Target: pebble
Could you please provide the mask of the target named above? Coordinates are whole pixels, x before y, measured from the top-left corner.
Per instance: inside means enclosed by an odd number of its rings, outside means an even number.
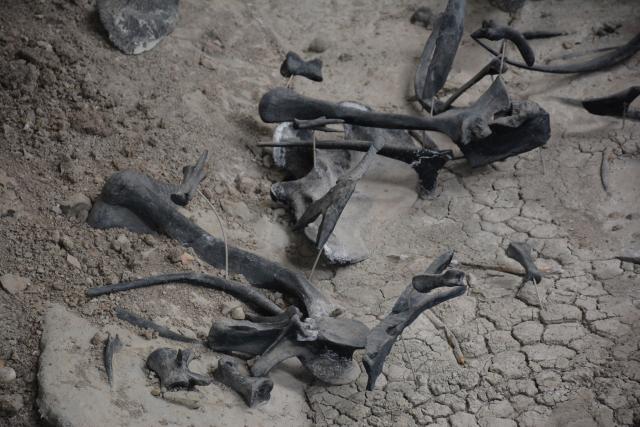
[[[111,247],[118,252],[125,252],[131,249],[131,243],[129,239],[123,234],[121,234],[111,243]]]
[[[157,397],[161,395],[161,391],[159,387],[155,386],[157,387],[152,388],[150,392],[153,396]]]
[[[22,396],[17,394],[11,395],[0,395],[0,417],[10,417],[15,415],[24,407],[24,402]]]
[[[1,368],[0,369],[0,384],[7,384],[15,380],[16,378],[16,374],[15,370],[10,367],[3,367]]]
[[[91,344],[95,346],[102,344],[107,338],[107,334],[99,331],[91,338]]]
[[[91,209],[92,205],[91,200],[85,195],[81,193],[76,193],[60,203],[60,209],[63,214],[77,219],[84,222],[87,218],[88,214]]]
[[[68,254],[66,259],[69,264],[74,267],[78,269],[81,269],[81,265],[78,259],[72,255],[70,254]]]
[[[246,176],[238,175],[235,180],[235,184],[237,189],[241,192],[245,194],[255,194],[257,186],[256,181]]]
[[[321,53],[325,51],[330,47],[330,43],[328,39],[326,37],[322,36],[318,36],[312,40],[307,49],[310,52]]]
[[[226,316],[227,315],[234,309],[237,307],[240,307],[239,303],[235,301],[230,303],[225,303],[222,308],[221,313]]]
[[[187,252],[185,252],[180,255],[179,259],[182,265],[190,265],[195,259],[192,255]]]
[[[230,313],[231,318],[235,320],[244,320],[245,318],[245,314],[243,308],[240,306],[236,306],[238,307],[233,308]]]
[[[197,392],[191,391],[168,391],[163,394],[164,399],[173,403],[181,405],[191,409],[196,409],[200,408],[201,404],[201,394]]]
[[[180,262],[180,259],[183,253],[183,251],[179,248],[173,248],[171,249],[170,249],[167,255],[167,257],[171,262],[176,263]]]
[[[14,295],[25,290],[30,284],[29,279],[13,274],[8,273],[0,277],[0,284],[9,294]]]
[[[71,238],[70,237],[65,235],[66,236],[62,236],[59,242],[62,247],[69,252],[73,251],[74,245],[74,244]]]

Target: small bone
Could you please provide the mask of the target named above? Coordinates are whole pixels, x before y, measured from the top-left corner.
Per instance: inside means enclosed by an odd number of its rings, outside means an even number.
[[[302,76],[307,78],[313,81],[320,82],[323,80],[322,73],[322,61],[316,58],[305,62],[297,53],[289,51],[287,54],[285,59],[280,68],[280,73],[283,77]]]
[[[524,282],[533,281],[538,284],[542,279],[543,275],[536,266],[531,255],[531,249],[525,242],[511,242],[506,251],[507,256],[515,260],[522,265],[525,270],[525,275]]]
[[[175,332],[163,326],[139,316],[120,307],[116,307],[115,312],[116,316],[121,320],[125,321],[135,326],[145,329],[150,329],[156,331],[162,337],[182,342],[190,342],[188,343],[198,342],[197,339],[190,338]]]
[[[106,341],[103,353],[104,364],[109,384],[111,387],[113,384],[113,358],[115,353],[119,351],[122,347],[122,343],[117,334],[114,339],[110,334]]]
[[[240,394],[249,407],[253,407],[270,399],[270,394],[274,384],[270,378],[245,376],[240,372],[238,362],[234,359],[224,355],[218,362],[218,367],[214,374],[214,378],[218,381],[228,386]]]
[[[178,205],[182,206],[186,206],[196,193],[199,185],[206,177],[206,163],[208,155],[208,151],[205,151],[200,157],[195,165],[188,165],[183,168],[183,181],[175,192],[171,194],[171,200]]]
[[[177,350],[169,348],[160,348],[155,350],[148,356],[146,364],[148,368],[156,373],[160,379],[161,386],[168,389],[181,388],[191,388],[197,385],[203,386],[211,383],[212,379],[207,376],[192,372],[187,368],[193,356],[192,351],[188,349],[184,350]]]
[[[507,26],[498,26],[492,19],[487,21],[483,21],[482,28],[472,33],[471,37],[475,39],[486,39],[494,41],[505,40],[510,40],[516,46],[525,62],[529,67],[535,64],[535,55],[533,50],[523,35],[519,31]]]

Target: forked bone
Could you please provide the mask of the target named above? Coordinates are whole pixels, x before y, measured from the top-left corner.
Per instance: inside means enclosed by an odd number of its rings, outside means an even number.
[[[190,371],[188,366],[193,356],[192,351],[188,349],[182,350],[177,350],[169,348],[160,348],[155,350],[148,356],[146,364],[148,368],[156,373],[160,379],[161,386],[168,389],[181,388],[191,388],[197,385],[203,386],[208,385],[213,381],[210,377]]]
[[[500,26],[491,20],[483,21],[482,27],[471,34],[471,37],[475,39],[487,39],[493,41],[508,40],[512,42],[517,48],[525,62],[528,66],[532,66],[535,62],[535,55],[533,50],[527,41],[527,40],[519,31],[507,26]]]

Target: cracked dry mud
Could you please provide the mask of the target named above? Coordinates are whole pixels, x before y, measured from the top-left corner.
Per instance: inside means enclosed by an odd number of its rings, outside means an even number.
[[[325,81],[321,84],[295,79],[296,89],[309,96],[362,101],[380,110],[413,113],[405,100],[427,31],[408,22],[419,1],[304,2],[293,8],[284,0],[253,3],[183,0],[177,29],[153,50],[133,59],[113,49],[100,28],[91,1],[3,2],[0,28],[0,273],[28,278],[27,288],[12,295],[0,289],[0,363],[15,368],[17,379],[0,387],[0,399],[25,402],[14,417],[0,416],[0,425],[37,425],[37,370],[44,316],[49,301],[59,302],[99,329],[125,327],[156,349],[167,342],[117,322],[112,310],[120,305],[190,336],[205,336],[211,323],[232,300],[227,296],[183,286],[148,289],[91,300],[84,298],[85,288],[156,273],[190,270],[219,274],[168,238],[137,235],[120,230],[95,231],[77,219],[60,214],[58,205],[80,192],[95,200],[106,176],[128,167],[177,182],[182,165],[192,163],[205,148],[210,150],[210,174],[202,188],[212,196],[232,243],[308,272],[315,254],[307,240],[290,232],[292,217],[268,197],[271,184],[282,179],[266,151],[254,146],[271,138],[272,127],[259,122],[257,100],[270,88],[284,83],[277,70],[287,50],[303,52],[315,37],[324,38],[329,48],[322,54]],[[640,416],[640,266],[617,259],[640,246],[640,124],[587,114],[557,102],[556,96],[580,99],[624,89],[639,77],[639,56],[612,70],[585,76],[550,76],[510,69],[504,78],[514,96],[538,101],[552,116],[552,136],[546,148],[474,171],[462,164],[450,164],[440,175],[436,195],[421,201],[407,178],[386,184],[381,195],[374,169],[353,197],[373,199],[372,215],[363,218],[372,257],[354,266],[335,268],[322,265],[313,278],[321,289],[370,327],[383,317],[414,275],[445,249],[455,249],[460,268],[472,274],[470,293],[433,310],[459,340],[466,364],[458,365],[444,335],[423,315],[407,330],[392,351],[374,391],[366,392],[364,373],[354,384],[336,387],[310,383],[295,408],[310,425],[590,426],[635,425]],[[526,31],[544,25],[574,32],[564,38],[535,41],[537,58],[623,43],[635,34],[640,11],[634,0],[615,2],[565,0],[528,2],[513,26]],[[474,74],[489,57],[467,37],[485,18],[506,22],[507,16],[480,0],[469,1],[462,45],[445,89],[452,89]],[[527,241],[545,277],[540,285],[547,307],[543,311],[530,284],[520,289],[521,277],[489,268],[522,271],[504,252],[510,241]],[[198,197],[186,212],[215,236],[221,235],[208,203]],[[194,411],[216,423],[216,413],[236,413],[239,407],[204,406]],[[618,33],[596,38],[590,29],[605,22],[622,23]],[[603,156],[608,166],[609,195],[601,188],[600,173]],[[487,82],[460,99],[459,104],[470,102],[486,88]],[[378,164],[405,174],[406,166],[387,160]],[[131,404],[116,399],[108,405],[124,410]],[[273,391],[286,387],[275,373]],[[407,208],[398,216],[390,208],[398,203]],[[281,425],[279,418],[270,416],[263,425]],[[430,9],[442,11],[445,1],[435,1]]]

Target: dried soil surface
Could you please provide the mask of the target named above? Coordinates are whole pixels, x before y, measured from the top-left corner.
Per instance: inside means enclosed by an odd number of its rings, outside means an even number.
[[[19,409],[14,417],[0,416],[0,425],[38,425],[37,374],[44,315],[50,302],[58,302],[100,328],[119,323],[112,312],[119,305],[189,334],[202,336],[231,297],[181,285],[143,290],[88,301],[84,289],[156,273],[189,270],[220,273],[185,254],[190,250],[163,236],[141,236],[122,230],[95,231],[80,220],[63,214],[60,206],[79,192],[95,200],[105,179],[116,171],[132,167],[160,179],[178,181],[182,166],[193,162],[204,149],[210,150],[209,175],[202,188],[212,197],[232,243],[307,272],[315,257],[310,243],[290,231],[291,215],[269,198],[270,185],[282,179],[266,150],[256,148],[257,142],[269,140],[273,129],[259,120],[256,106],[264,91],[284,83],[277,70],[286,50],[303,52],[317,36],[329,46],[320,56],[325,64],[323,84],[296,79],[295,88],[304,94],[337,100],[356,100],[380,110],[418,114],[406,99],[428,30],[408,23],[418,1],[268,1],[242,2],[183,0],[177,29],[153,50],[138,56],[125,56],[111,46],[97,19],[93,0],[16,1],[2,0],[0,18],[0,275],[13,274],[29,280],[28,288],[11,294],[0,289],[0,363],[17,371],[17,379],[0,386],[0,398]],[[403,215],[379,207],[366,238],[372,253],[367,261],[347,267],[322,266],[313,278],[322,290],[370,327],[388,311],[400,292],[439,252],[452,247],[462,268],[471,274],[471,292],[434,310],[459,340],[467,363],[458,367],[444,336],[424,315],[404,334],[405,344],[395,346],[374,392],[364,392],[364,375],[354,384],[335,388],[312,383],[305,391],[306,407],[301,407],[310,424],[498,426],[593,425],[634,425],[640,418],[640,335],[635,327],[640,320],[640,267],[616,258],[640,247],[640,124],[599,117],[560,103],[556,97],[584,98],[616,92],[640,81],[639,55],[609,71],[582,76],[552,76],[512,69],[504,76],[513,97],[537,101],[551,113],[552,137],[545,148],[476,171],[454,162],[441,175],[436,195],[418,200],[412,187],[403,189]],[[624,43],[637,32],[640,13],[636,0],[610,1],[529,1],[513,24],[520,29],[561,29],[572,33],[562,38],[533,42],[539,59]],[[487,18],[506,22],[509,17],[484,0],[469,1],[464,38],[446,89],[456,87],[477,71],[489,58],[467,35]],[[510,241],[526,241],[533,247],[537,262],[547,273],[541,285],[547,306],[542,310],[530,285],[519,291],[521,277],[496,270],[515,266],[503,253]],[[220,237],[211,208],[201,197],[188,206],[188,213]],[[480,95],[488,81],[458,101],[460,105]],[[604,157],[610,192],[603,191],[600,174]],[[595,34],[604,24],[622,25],[611,33]],[[444,9],[444,0],[427,2],[435,11]],[[153,335],[121,325],[153,342]],[[366,183],[375,207],[375,184]],[[279,419],[268,419],[264,425],[279,425]]]

